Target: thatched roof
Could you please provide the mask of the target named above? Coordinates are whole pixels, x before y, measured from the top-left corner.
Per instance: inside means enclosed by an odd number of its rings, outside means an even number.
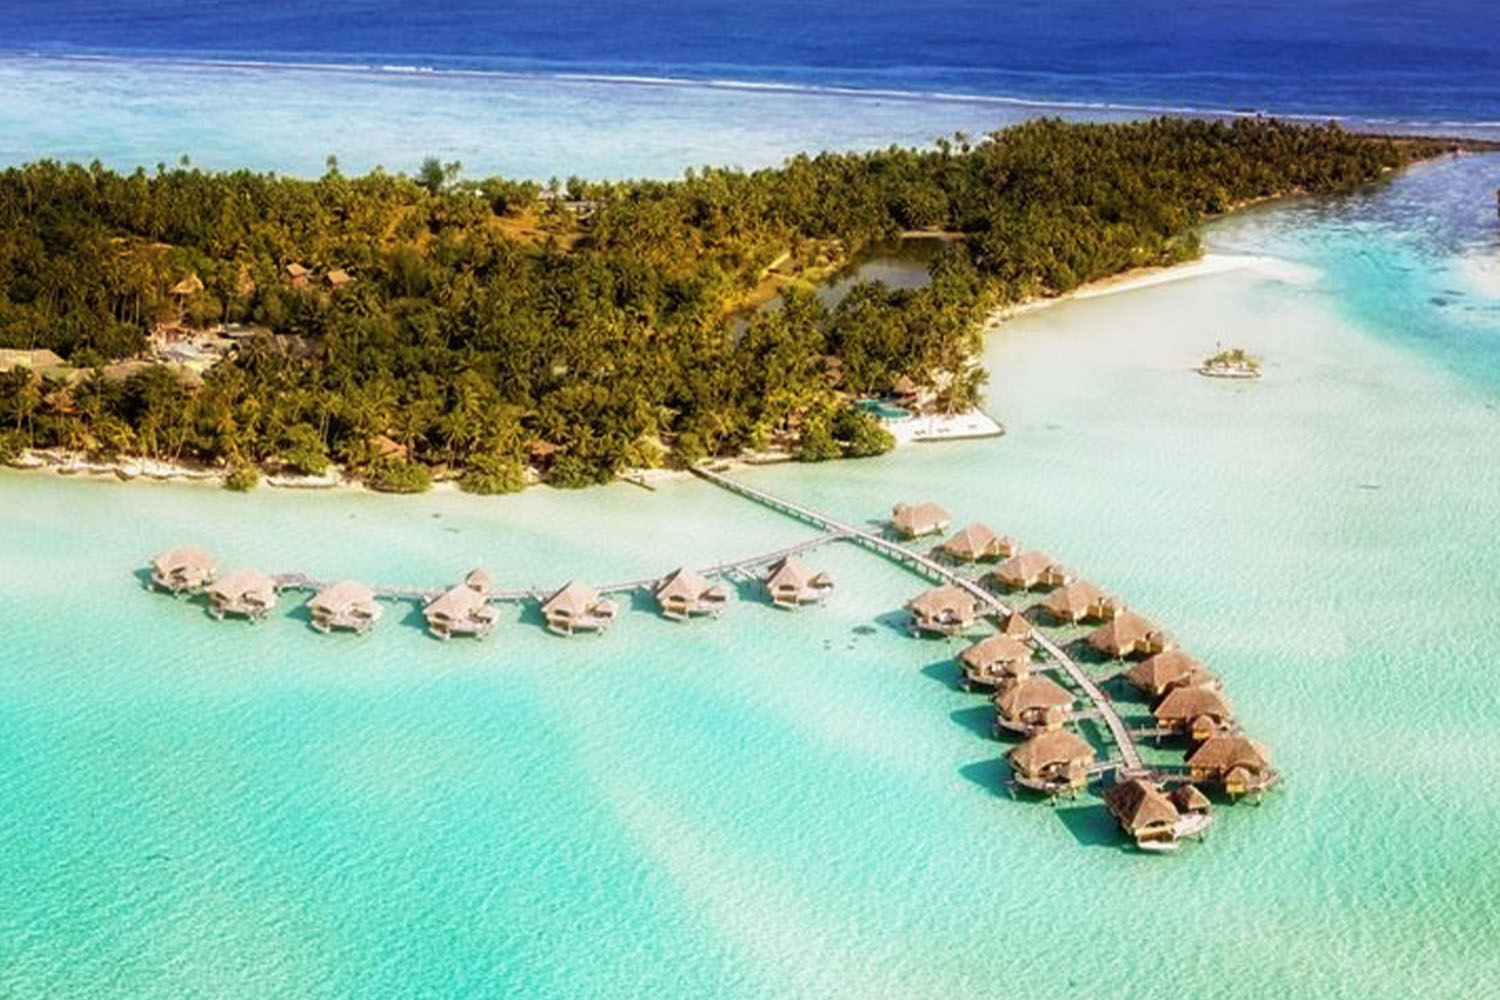
[[[1067,708],[1072,706],[1075,699],[1071,693],[1049,678],[1039,675],[1031,675],[1026,677],[1014,679],[1003,686],[994,697],[994,704],[1006,719],[1015,719],[1024,712],[1034,709]]]
[[[464,583],[469,589],[488,597],[493,589],[493,576],[488,570],[481,568],[475,568],[466,575]]]
[[[795,555],[790,555],[775,563],[766,579],[766,586],[773,590],[786,588],[801,591],[808,587],[813,577],[812,571]]]
[[[919,595],[908,603],[907,608],[918,616],[925,618],[940,618],[946,614],[961,618],[971,618],[977,615],[980,603],[976,597],[963,588],[950,584],[933,588]]]
[[[1004,635],[1023,640],[1031,637],[1034,631],[1030,622],[1018,611],[1012,611],[1004,620],[1002,631]]]
[[[1193,656],[1181,650],[1170,650],[1155,655],[1131,668],[1126,677],[1136,686],[1150,691],[1160,691],[1186,678],[1199,673],[1211,681],[1212,677]]]
[[[1206,812],[1211,810],[1212,804],[1208,797],[1195,785],[1188,783],[1177,786],[1170,795],[1173,803],[1181,813]]]
[[[966,665],[977,670],[984,670],[998,663],[1029,663],[1031,656],[1031,649],[1023,642],[1005,634],[996,634],[972,645],[961,652],[959,659]]]
[[[201,574],[214,572],[217,565],[216,560],[203,549],[195,547],[180,547],[166,551],[153,559],[153,567],[164,575],[184,572]]]
[[[1103,601],[1104,596],[1097,586],[1082,580],[1067,584],[1048,596],[1042,606],[1051,615],[1056,618],[1069,621],[1075,621],[1086,616]]]
[[[1235,767],[1245,767],[1252,771],[1262,771],[1270,767],[1270,752],[1265,746],[1248,738],[1236,736],[1215,736],[1203,742],[1188,758],[1187,762],[1190,767],[1222,772]]]
[[[209,587],[208,594],[211,599],[225,603],[237,602],[249,597],[265,603],[273,603],[276,599],[276,585],[272,577],[258,570],[241,568],[234,570],[222,577]]]
[[[1126,611],[1120,613],[1088,636],[1087,641],[1093,648],[1108,655],[1117,657],[1136,650],[1159,632],[1155,625],[1137,613]]]
[[[310,269],[299,263],[294,262],[285,265],[285,273],[290,277],[294,279],[299,279],[304,278],[311,273]]]
[[[700,600],[706,596],[727,597],[727,590],[721,585],[712,583],[702,575],[693,570],[684,567],[676,570],[661,580],[655,593],[657,600],[664,604],[670,600],[693,602]]]
[[[1006,586],[1020,588],[1028,587],[1038,581],[1047,568],[1053,564],[1051,557],[1042,552],[1036,550],[1021,553],[1004,562],[993,571],[992,575]]]
[[[326,283],[332,288],[337,289],[345,287],[355,279],[346,271],[342,269],[332,269],[325,276]]]
[[[946,540],[942,547],[943,551],[953,558],[971,561],[993,557],[1005,551],[1013,542],[1000,536],[990,528],[982,523],[973,523]]]
[[[599,596],[593,588],[577,581],[570,581],[551,596],[542,606],[542,612],[546,617],[558,612],[573,617],[578,617],[586,614],[599,603]]]
[[[487,617],[493,613],[486,610],[490,607],[488,594],[479,592],[465,583],[454,586],[427,605],[424,609],[424,615],[430,622],[435,619],[451,622],[465,621],[477,617]]]
[[[325,588],[314,596],[307,604],[312,609],[334,615],[350,607],[375,607],[375,592],[370,586],[354,581],[343,581]]]
[[[1088,743],[1068,729],[1055,729],[1037,733],[1012,749],[1009,754],[1010,761],[1022,771],[1034,773],[1050,765],[1075,763],[1084,764],[1092,763],[1095,758],[1095,751]]]
[[[1152,712],[1158,722],[1184,722],[1204,716],[1220,721],[1232,718],[1232,712],[1227,702],[1220,693],[1210,688],[1196,687],[1178,687],[1171,690]]]
[[[1113,786],[1104,793],[1105,804],[1109,810],[1131,834],[1152,826],[1175,824],[1179,817],[1179,811],[1172,801],[1153,783],[1137,778]]]
[[[899,502],[892,510],[892,524],[899,533],[912,536],[945,529],[951,521],[951,516],[943,507],[931,502],[924,502],[913,505]]]

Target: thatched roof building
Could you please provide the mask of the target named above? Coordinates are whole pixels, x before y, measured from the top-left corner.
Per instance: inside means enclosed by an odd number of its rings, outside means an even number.
[[[700,574],[688,568],[679,568],[660,581],[655,592],[655,597],[664,616],[676,620],[684,620],[692,616],[717,614],[722,611],[730,596],[728,588],[719,583],[712,583]]]
[[[1171,649],[1152,656],[1131,668],[1125,676],[1139,690],[1158,698],[1176,687],[1218,687],[1218,679],[1193,657],[1182,650]]]
[[[571,581],[551,596],[542,606],[541,610],[548,629],[556,634],[570,636],[579,631],[603,631],[618,615],[618,606],[614,601],[600,598],[596,591],[586,585],[576,581]]]
[[[1118,660],[1136,654],[1147,655],[1159,653],[1172,644],[1170,638],[1143,616],[1129,611],[1121,611],[1087,637],[1088,644],[1099,652]]]
[[[892,510],[891,525],[898,535],[910,539],[942,532],[948,529],[951,523],[951,516],[943,507],[931,502],[924,502],[916,504],[898,503]]]
[[[1053,563],[1051,557],[1042,552],[1033,550],[1014,556],[986,575],[986,580],[992,581],[1009,590],[1029,590],[1040,586],[1044,573]]]
[[[1182,815],[1201,814],[1206,815],[1212,811],[1212,804],[1208,797],[1195,785],[1188,783],[1178,785],[1171,793],[1170,797],[1174,805]]]
[[[997,728],[1028,734],[1062,727],[1073,709],[1075,701],[1073,694],[1048,677],[1033,674],[1007,680],[1000,687],[993,699],[997,714]]]
[[[467,575],[464,582],[449,589],[424,607],[423,612],[430,634],[445,641],[458,634],[480,637],[487,635],[498,621],[498,612],[490,602],[491,582],[487,571],[478,568]]]
[[[1002,633],[1013,638],[1023,641],[1029,640],[1034,632],[1034,628],[1020,611],[1012,611],[1004,619],[1002,626]]]
[[[961,587],[951,584],[932,588],[910,601],[907,606],[913,632],[943,635],[960,635],[972,629],[979,620],[983,603],[973,594]]]
[[[1232,712],[1227,702],[1219,692],[1211,688],[1191,687],[1178,687],[1171,690],[1152,711],[1159,728],[1172,732],[1185,733],[1195,740],[1206,740],[1220,733],[1233,722]]]
[[[1114,785],[1105,792],[1103,797],[1107,809],[1118,821],[1123,830],[1143,848],[1176,841],[1176,828],[1180,817],[1178,809],[1170,798],[1154,783],[1137,778]]]
[[[1071,731],[1064,729],[1053,729],[1037,733],[1011,750],[1008,756],[1016,783],[1029,788],[1051,794],[1083,787],[1086,783],[1088,769],[1095,759],[1095,751],[1090,745]]]
[[[941,548],[944,553],[953,559],[966,562],[976,562],[1014,556],[1017,545],[1014,539],[999,535],[984,524],[974,523],[963,529],[945,541]]]
[[[331,289],[338,290],[347,286],[355,279],[345,270],[340,268],[331,270],[325,275],[325,282]]]
[[[201,590],[214,580],[217,572],[217,564],[213,557],[203,550],[195,547],[178,547],[161,554],[153,558],[151,584],[156,588],[173,594],[192,593]]]
[[[805,604],[820,603],[832,593],[834,582],[827,573],[814,573],[796,555],[790,555],[772,565],[764,583],[768,596],[776,607],[795,608]]]
[[[274,609],[279,599],[275,581],[271,576],[254,569],[237,569],[216,580],[208,589],[209,611],[215,617],[220,619],[232,615],[243,617],[253,621],[265,619]]]
[[[363,634],[375,625],[384,612],[377,602],[373,587],[354,581],[342,581],[322,590],[307,602],[313,627],[326,633],[336,629],[350,630]]]
[[[964,649],[958,658],[963,671],[963,685],[967,690],[974,686],[995,687],[1007,678],[1028,674],[1031,669],[1031,648],[1023,642],[1005,634],[996,634]]]
[[[1107,598],[1099,588],[1087,581],[1078,580],[1061,587],[1048,596],[1041,606],[1047,614],[1057,622],[1070,624],[1101,617],[1105,610]]]
[[[1216,736],[1205,741],[1189,756],[1187,763],[1193,782],[1213,781],[1220,783],[1231,798],[1262,792],[1272,786],[1279,777],[1271,765],[1270,754],[1266,747],[1257,742],[1241,736]]]
[[[1039,586],[1043,588],[1050,588],[1066,586],[1079,578],[1078,574],[1074,570],[1059,563],[1052,563],[1043,570],[1039,578]]]

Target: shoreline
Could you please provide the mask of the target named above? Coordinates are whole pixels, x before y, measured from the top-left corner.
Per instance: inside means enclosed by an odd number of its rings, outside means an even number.
[[[1298,267],[1273,257],[1209,252],[1194,260],[1171,266],[1138,268],[1092,282],[1058,296],[1040,297],[996,308],[981,323],[986,338],[1009,320],[1071,302],[1131,292],[1166,284],[1242,270],[1254,270],[1286,280],[1304,282],[1313,277]],[[137,481],[222,487],[229,470],[209,469],[133,456],[107,461],[91,460],[86,454],[58,449],[26,449],[6,466],[20,471],[49,472],[57,476],[116,480],[124,484]],[[881,424],[896,438],[896,448],[1005,435],[1004,425],[979,407],[956,414],[917,415]],[[382,493],[347,475],[341,467],[332,465],[322,477],[300,477],[262,473],[259,486],[279,490],[307,490]],[[614,481],[637,486],[689,477],[688,470],[661,468],[623,470]],[[789,453],[744,453],[714,460],[714,464],[739,469],[796,461]],[[428,491],[460,490],[455,480],[433,482]],[[526,488],[539,484],[529,481]]]

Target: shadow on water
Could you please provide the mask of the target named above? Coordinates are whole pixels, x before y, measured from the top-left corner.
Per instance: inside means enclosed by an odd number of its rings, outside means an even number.
[[[1114,820],[1101,803],[1060,805],[1056,810],[1058,818],[1080,846],[1124,849],[1128,843]]]
[[[993,741],[993,729],[995,714],[993,707],[988,704],[981,704],[951,711],[948,716],[955,723],[989,742]],[[997,744],[997,752],[1002,752],[1007,748]]]
[[[958,770],[960,775],[966,780],[995,796],[1009,799],[1015,798],[1009,786],[1011,775],[1010,768],[1003,755],[1005,747],[997,747],[997,752],[995,756],[963,765]]]
[[[639,588],[629,591],[623,603],[626,610],[633,612],[649,613],[655,615],[659,614],[660,608],[653,593],[646,588]],[[618,594],[615,599],[619,599]]]
[[[904,636],[910,635],[910,617],[904,609],[897,611],[888,611],[876,616],[875,621],[881,627]]]
[[[517,623],[521,625],[526,625],[544,628],[546,623],[541,611],[541,603],[535,600],[528,600],[521,602]]]
[[[415,629],[427,633],[427,624],[420,602],[408,601],[383,602],[388,609],[387,614],[389,618],[396,622],[397,627]],[[404,607],[406,613],[401,613]]]
[[[959,682],[962,677],[962,673],[956,661],[951,658],[944,658],[921,667],[919,673],[954,690],[962,690]]]
[[[149,592],[152,588],[151,583],[153,572],[150,567],[142,567],[132,571],[132,575],[142,587]]]

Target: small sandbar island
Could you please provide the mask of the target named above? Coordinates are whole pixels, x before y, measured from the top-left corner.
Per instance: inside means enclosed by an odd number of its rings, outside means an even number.
[[[1153,853],[1174,851],[1182,841],[1203,837],[1212,822],[1210,791],[1228,802],[1259,798],[1280,782],[1267,748],[1244,734],[1216,676],[1178,647],[1171,634],[1062,563],[976,521],[944,539],[953,517],[936,502],[896,503],[882,531],[859,527],[699,466],[692,473],[709,483],[815,528],[819,534],[798,545],[699,570],[681,566],[668,573],[593,587],[574,579],[555,589],[496,590],[489,572],[475,569],[448,590],[371,586],[351,581],[325,585],[298,571],[270,575],[243,569],[215,581],[216,559],[198,547],[175,548],[152,560],[152,580],[176,597],[207,596],[209,614],[262,619],[272,612],[282,589],[314,590],[306,609],[316,630],[366,632],[382,618],[381,601],[407,601],[421,608],[433,636],[485,635],[500,621],[495,602],[535,606],[546,630],[562,637],[605,632],[621,620],[622,604],[611,595],[636,595],[667,619],[717,618],[732,600],[731,582],[744,582],[770,606],[792,609],[828,600],[833,579],[806,566],[799,555],[834,542],[850,543],[933,584],[905,604],[910,634],[916,639],[963,643],[953,658],[956,686],[990,700],[994,710],[993,738],[1013,742],[1003,755],[1012,774],[1003,791],[1035,793],[1047,801],[1081,796],[1106,779],[1101,801],[1136,848]]]
[[[1224,379],[1255,380],[1261,377],[1261,360],[1240,348],[1233,348],[1218,351],[1204,360],[1195,370],[1205,377]]]

